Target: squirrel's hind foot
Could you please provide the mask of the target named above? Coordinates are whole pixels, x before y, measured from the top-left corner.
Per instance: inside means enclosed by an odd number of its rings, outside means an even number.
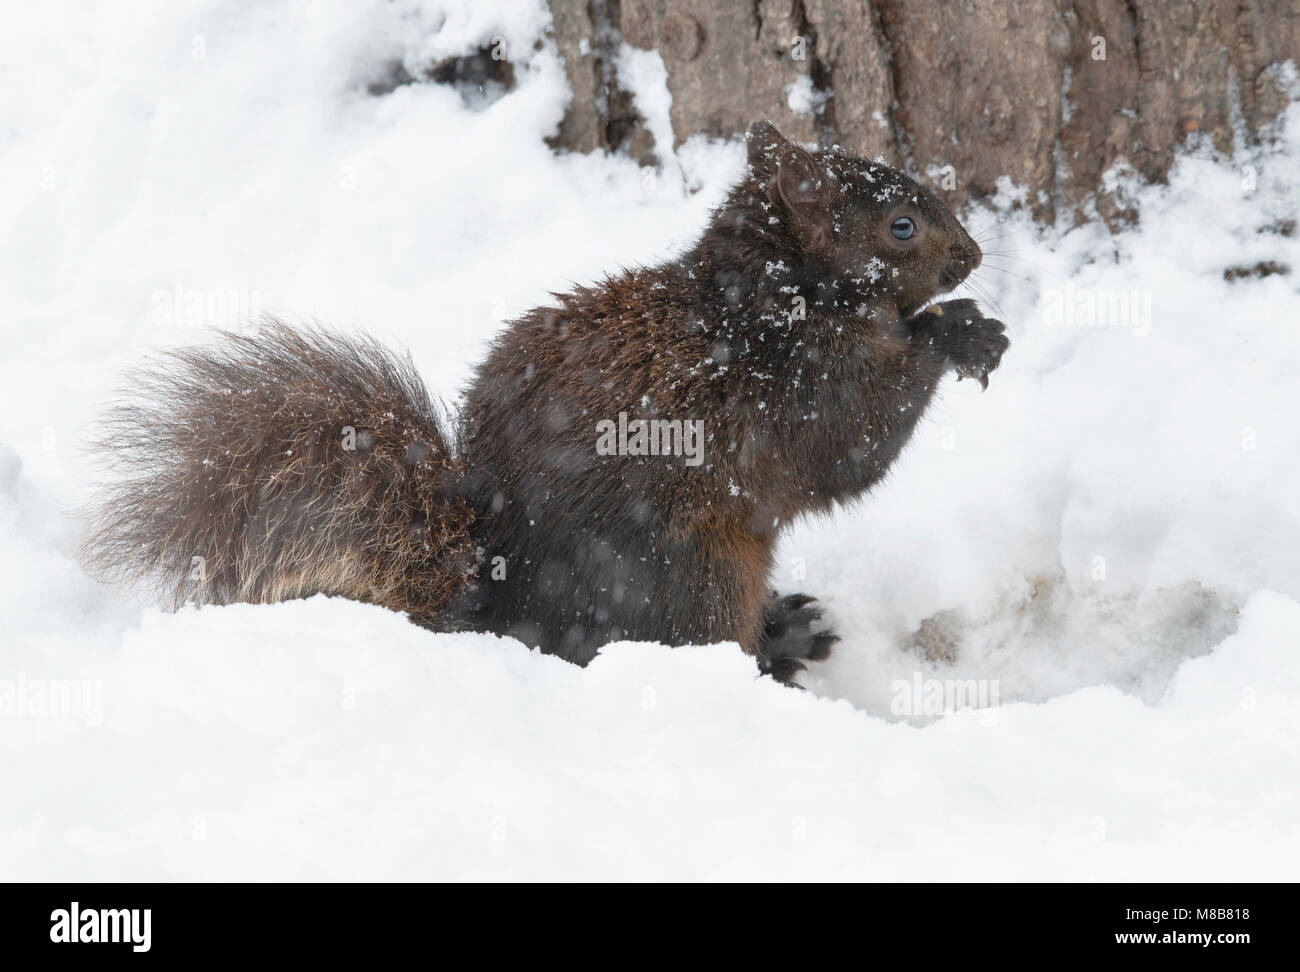
[[[822,661],[829,657],[833,645],[841,639],[832,632],[824,629],[813,630],[822,618],[822,609],[816,605],[816,599],[806,594],[793,594],[782,596],[772,591],[765,609],[763,637],[758,650],[758,663],[761,674],[769,674],[777,681],[796,687],[795,676],[806,669],[805,661]]]

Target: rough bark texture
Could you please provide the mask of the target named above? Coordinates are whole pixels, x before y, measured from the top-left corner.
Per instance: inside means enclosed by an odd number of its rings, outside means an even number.
[[[555,145],[582,151],[623,148],[645,162],[654,159],[653,144],[631,96],[618,84],[617,53],[621,44],[659,51],[668,73],[674,136],[679,143],[690,135],[737,136],[756,118],[767,117],[792,138],[889,158],[923,181],[951,191],[953,203],[993,193],[1001,176],[1029,189],[1029,205],[1047,219],[1093,196],[1103,217],[1112,214],[1115,204],[1099,191],[1101,173],[1123,160],[1149,179],[1160,180],[1189,133],[1201,133],[1221,148],[1231,147],[1235,130],[1252,139],[1285,107],[1289,98],[1281,67],[1288,59],[1300,66],[1300,4],[1293,0],[738,0],[550,0],[558,43],[575,95]],[[796,113],[786,93],[792,83],[812,90],[812,109]]]

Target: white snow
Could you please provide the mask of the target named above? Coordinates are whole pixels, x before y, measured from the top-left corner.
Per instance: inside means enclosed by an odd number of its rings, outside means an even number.
[[[810,75],[805,74],[784,87],[787,103],[790,109],[797,114],[810,115],[820,110],[824,105],[827,99],[826,93],[816,90]]]
[[[662,160],[671,160],[674,137],[670,113],[671,97],[668,87],[666,68],[658,51],[639,50],[624,43],[620,48],[617,60],[620,83],[636,93],[636,107],[653,139],[657,156]],[[665,170],[676,175],[675,167],[663,166]]]
[[[0,736],[0,876],[8,879],[497,878],[1292,879],[1300,862],[1300,391],[1300,237],[1259,230],[1296,216],[1300,109],[1293,108],[1275,146],[1227,162],[1198,151],[1179,163],[1167,188],[1114,183],[1142,212],[1139,226],[1114,238],[1096,225],[1042,232],[1017,211],[972,211],[966,221],[989,255],[965,294],[998,311],[1014,344],[987,390],[951,379],[886,484],[854,508],[799,527],[782,543],[776,585],[818,595],[844,640],[799,693],[759,678],[735,646],[612,645],[585,671],[492,636],[431,635],[380,609],[332,599],[163,613],[85,577],[74,560],[82,525],[71,516],[94,480],[81,441],[123,367],[154,345],[204,340],[203,321],[234,322],[251,309],[363,329],[411,349],[431,386],[452,400],[501,322],[571,284],[669,255],[690,239],[744,162],[741,146],[693,138],[675,152],[655,146],[669,178],[647,179],[630,158],[554,154],[547,146],[569,95],[541,2],[157,2],[29,4],[0,42]],[[410,70],[504,40],[518,87],[485,107],[433,83],[367,95],[398,61]],[[623,52],[653,128],[666,132],[668,101],[657,56]],[[995,707],[937,715],[913,689],[975,686]],[[1293,273],[1226,283],[1223,269],[1270,259]]]

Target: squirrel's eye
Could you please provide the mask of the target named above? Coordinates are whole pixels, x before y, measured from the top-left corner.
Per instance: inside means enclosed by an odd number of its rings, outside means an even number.
[[[912,237],[915,231],[915,224],[913,220],[907,217],[900,217],[892,222],[890,228],[892,235],[899,240],[906,240]]]

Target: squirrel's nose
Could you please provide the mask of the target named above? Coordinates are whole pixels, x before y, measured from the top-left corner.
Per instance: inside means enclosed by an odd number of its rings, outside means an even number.
[[[958,250],[952,257],[952,265],[963,277],[974,271],[982,263],[982,251],[972,240],[969,245]]]
[[[949,262],[942,275],[943,281],[951,286],[963,281],[982,263],[982,254],[978,246],[971,241],[969,245],[958,248],[954,247],[950,254]]]

